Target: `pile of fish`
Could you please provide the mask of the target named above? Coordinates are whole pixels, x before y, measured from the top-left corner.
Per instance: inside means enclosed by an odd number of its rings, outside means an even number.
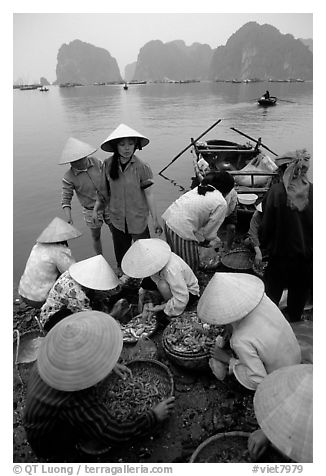
[[[128,343],[136,342],[142,337],[148,337],[156,330],[157,324],[157,320],[155,315],[150,315],[145,318],[138,315],[133,318],[126,324],[119,323],[123,334],[123,341]]]
[[[173,320],[166,328],[164,332],[164,339],[165,343],[171,351],[175,351],[179,353],[207,353],[215,343],[217,336],[222,335],[225,327],[202,323],[198,318],[196,312],[187,312]]]
[[[162,400],[169,397],[171,389],[168,388],[160,376],[159,372],[156,372],[149,368],[139,367],[132,370],[133,376],[125,380],[118,378],[114,378],[108,381],[108,386],[104,393],[104,400],[110,410],[113,417],[120,423],[133,421],[139,416],[150,409],[154,407]]]

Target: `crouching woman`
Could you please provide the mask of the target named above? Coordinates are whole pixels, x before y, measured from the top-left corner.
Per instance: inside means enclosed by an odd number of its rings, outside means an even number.
[[[104,381],[112,371],[125,378],[129,378],[130,369],[118,363],[123,344],[122,334],[119,324],[110,315],[97,311],[83,311],[65,318],[53,327],[44,339],[40,348],[37,360],[31,372],[28,388],[24,416],[24,425],[29,443],[38,457],[47,457],[54,461],[73,454],[77,445],[91,444],[97,447],[106,447],[124,443],[147,432],[169,416],[174,406],[174,397],[164,400],[151,409],[144,412],[132,422],[124,423],[118,422],[110,412],[109,406],[102,400],[100,389]]]

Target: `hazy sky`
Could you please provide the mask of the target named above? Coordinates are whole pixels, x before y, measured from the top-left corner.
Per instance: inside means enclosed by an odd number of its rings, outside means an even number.
[[[213,48],[225,44],[229,37],[244,24],[250,21],[255,21],[261,24],[267,23],[273,25],[283,34],[290,33],[296,38],[313,38],[313,13],[307,13],[122,13],[13,13],[13,81],[21,79],[26,83],[38,82],[41,76],[46,77],[52,83],[56,78],[57,53],[62,44],[78,39],[106,49],[117,60],[122,76],[126,65],[136,61],[140,48],[150,40],[159,40],[166,42],[178,39],[184,40],[187,46],[195,42],[206,43]]]

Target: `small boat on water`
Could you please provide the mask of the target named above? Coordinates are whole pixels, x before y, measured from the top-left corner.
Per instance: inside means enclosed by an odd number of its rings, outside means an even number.
[[[272,106],[276,105],[277,101],[277,97],[271,96],[268,98],[262,97],[258,99],[258,104],[261,106]]]
[[[49,88],[44,85],[40,88],[39,87],[39,91],[44,92],[50,91],[49,90]]]
[[[274,161],[260,150],[260,142],[254,146],[249,142],[244,144],[219,139],[217,140],[208,140],[205,142],[193,142],[193,145],[195,177],[192,177],[192,183],[191,187],[196,186],[200,180],[203,164],[211,170],[226,171],[232,174],[235,180],[235,188],[238,194],[256,194],[258,199],[262,198],[271,186],[273,177],[276,173],[277,167]],[[255,209],[254,204],[247,205],[239,202],[239,210],[248,213],[253,213]]]
[[[128,86],[126,82],[123,87],[124,90],[128,90]]]

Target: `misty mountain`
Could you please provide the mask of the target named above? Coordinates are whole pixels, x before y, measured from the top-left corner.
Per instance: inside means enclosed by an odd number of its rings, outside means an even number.
[[[213,52],[212,48],[206,44],[194,43],[188,47],[183,40],[176,40],[168,43],[164,43],[160,40],[152,40],[144,45],[140,50],[133,79],[153,81],[154,80],[163,80],[167,79],[174,80],[197,79],[207,79],[208,69],[212,58]]]
[[[313,56],[308,47],[299,40],[294,38],[291,34],[281,34],[278,29],[268,24],[260,25],[255,22],[250,22],[244,25],[229,38],[225,46],[219,46],[214,52],[208,75],[210,79],[230,79],[235,78],[240,80],[249,78],[272,79],[282,79],[295,78],[312,79],[313,73]]]
[[[43,85],[46,86],[50,85],[49,81],[44,77],[41,77],[39,82],[43,87]]]
[[[313,39],[304,39],[300,38],[300,41],[307,46],[308,46],[309,49],[312,53],[313,51]]]
[[[137,62],[133,62],[133,63],[126,65],[125,70],[124,77],[125,81],[130,81],[135,78],[134,77],[136,66]]]
[[[63,44],[58,51],[57,59],[56,74],[57,78],[54,84],[69,83],[73,83],[92,84],[96,82],[103,82],[122,81],[118,65],[116,59],[112,57],[108,51],[103,48],[100,48],[76,39],[68,44]]]

